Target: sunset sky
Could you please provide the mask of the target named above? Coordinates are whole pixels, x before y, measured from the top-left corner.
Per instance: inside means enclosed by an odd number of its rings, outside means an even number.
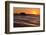
[[[30,14],[40,15],[40,8],[14,8],[14,13],[19,13],[17,14],[21,13]]]

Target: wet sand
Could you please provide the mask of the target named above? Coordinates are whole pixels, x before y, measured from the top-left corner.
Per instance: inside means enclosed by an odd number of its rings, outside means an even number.
[[[39,15],[35,16],[37,15],[14,15],[14,22],[13,26],[16,27],[36,27],[40,26],[40,16]]]

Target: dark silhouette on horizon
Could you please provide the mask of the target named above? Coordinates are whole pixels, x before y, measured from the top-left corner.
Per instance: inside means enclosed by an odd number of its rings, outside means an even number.
[[[21,13],[18,15],[27,15],[25,13]]]
[[[20,14],[17,13],[13,15],[27,15],[24,13],[18,13]]]

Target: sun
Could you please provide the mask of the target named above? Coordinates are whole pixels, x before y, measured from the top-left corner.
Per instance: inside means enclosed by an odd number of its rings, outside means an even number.
[[[32,14],[39,14],[35,11],[32,11]]]
[[[32,14],[37,15],[41,14],[40,13],[39,10],[35,9],[37,10],[32,10]]]

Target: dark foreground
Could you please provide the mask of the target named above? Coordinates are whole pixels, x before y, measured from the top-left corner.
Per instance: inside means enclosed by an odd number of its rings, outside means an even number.
[[[33,15],[14,15],[14,25],[12,26],[17,27],[36,27],[40,26],[40,16],[38,15],[39,16]]]

